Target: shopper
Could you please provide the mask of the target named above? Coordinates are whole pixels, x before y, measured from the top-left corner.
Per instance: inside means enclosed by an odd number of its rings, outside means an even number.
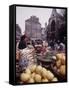
[[[18,48],[21,49],[27,48],[26,47],[27,37],[24,35],[22,35],[21,38],[21,40],[20,40]]]

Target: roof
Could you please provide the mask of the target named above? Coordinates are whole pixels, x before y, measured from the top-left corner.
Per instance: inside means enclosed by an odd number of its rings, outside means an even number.
[[[41,25],[39,21],[39,18],[35,17],[37,16],[32,16],[28,19],[24,21],[27,22],[31,22],[29,23],[33,22],[31,23],[37,23]]]
[[[53,8],[52,13],[49,19],[50,20],[52,18],[56,17],[61,19],[64,20],[64,17],[57,12],[55,8],[54,10]]]

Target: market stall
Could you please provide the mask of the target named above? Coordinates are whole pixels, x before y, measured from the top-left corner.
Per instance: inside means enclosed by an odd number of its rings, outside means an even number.
[[[64,51],[53,50],[50,48],[46,47],[41,44],[37,44],[36,46],[36,43],[34,48],[32,45],[28,45],[25,49],[17,51],[16,56],[16,74],[18,83],[22,84],[25,83],[33,83],[46,82],[50,82],[65,81],[66,79],[66,56]]]

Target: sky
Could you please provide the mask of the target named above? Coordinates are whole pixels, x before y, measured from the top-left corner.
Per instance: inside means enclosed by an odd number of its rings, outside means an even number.
[[[31,15],[32,17],[32,15],[38,17],[39,19],[40,24],[41,22],[41,27],[45,27],[45,25],[46,21],[48,25],[48,21],[50,17],[52,12],[52,8],[42,8],[28,7],[16,7],[16,24],[20,24],[19,25],[22,31],[22,35],[24,33],[25,29],[25,20],[29,19]],[[57,12],[61,14],[61,13],[60,9],[57,9]]]

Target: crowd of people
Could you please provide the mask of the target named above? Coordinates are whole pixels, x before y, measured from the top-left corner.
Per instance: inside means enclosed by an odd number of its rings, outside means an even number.
[[[65,45],[62,41],[61,43],[60,40],[55,41],[51,40],[49,43],[49,47],[50,45],[53,51],[54,50],[59,51],[57,50],[61,51],[65,51]]]
[[[36,58],[34,58],[35,53],[39,54],[46,55],[46,53],[50,51],[55,51],[53,50],[58,51],[65,51],[65,44],[64,44],[58,40],[57,42],[53,42],[52,40],[48,43],[47,41],[37,40],[34,41],[30,39],[30,38],[25,35],[22,35],[20,41],[18,42],[16,42],[16,60],[19,61],[19,64],[24,67],[24,66],[28,66],[28,62],[30,66],[30,61],[32,65],[33,63],[31,62],[36,62]]]

